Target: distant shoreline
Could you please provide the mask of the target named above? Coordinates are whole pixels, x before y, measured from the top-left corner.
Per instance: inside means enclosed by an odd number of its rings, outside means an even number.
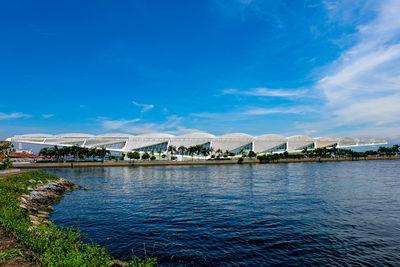
[[[198,160],[190,161],[192,160],[182,161],[161,160],[147,161],[136,161],[132,162],[128,161],[122,161],[76,162],[68,162],[62,163],[58,162],[50,163],[52,162],[42,163],[20,163],[18,162],[14,163],[14,168],[25,169],[72,168],[93,167],[114,167],[137,166],[181,166],[204,165],[218,165],[241,164],[259,164],[278,163],[323,162],[346,161],[378,160],[393,160],[400,159],[400,156],[368,156],[370,157],[350,158],[352,157],[320,158],[281,159],[271,160],[267,162],[261,162],[257,159],[245,159],[239,163],[238,159],[222,160]]]

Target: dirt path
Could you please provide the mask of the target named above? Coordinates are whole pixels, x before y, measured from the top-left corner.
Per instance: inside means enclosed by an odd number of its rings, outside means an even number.
[[[3,263],[0,263],[0,266],[41,266],[34,261],[35,254],[33,252],[27,249],[22,245],[17,242],[14,238],[8,236],[4,229],[0,226],[0,253],[6,251],[10,249],[18,248],[22,251],[25,256],[25,257],[18,256],[12,259],[10,259]]]

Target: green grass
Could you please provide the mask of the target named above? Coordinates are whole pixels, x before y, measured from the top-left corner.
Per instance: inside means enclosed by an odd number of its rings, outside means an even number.
[[[0,264],[4,263],[5,262],[10,259],[12,259],[18,256],[25,257],[24,253],[18,248],[12,248],[14,249],[9,249],[3,252],[0,252]]]
[[[37,227],[33,226],[26,211],[19,207],[19,199],[22,194],[29,194],[28,186],[34,187],[40,180],[44,183],[59,180],[58,176],[40,171],[31,171],[23,173],[0,177],[0,223],[5,229],[9,233],[15,237],[28,248],[34,251],[40,264],[44,266],[107,266],[113,259],[105,249],[94,243],[90,244],[85,243],[81,240],[83,236],[78,229],[59,227],[53,224],[46,226],[42,225]],[[156,259],[150,258],[142,260],[134,257],[130,264],[132,266],[143,266],[150,267],[156,265]],[[36,184],[32,185],[28,180],[35,179]]]

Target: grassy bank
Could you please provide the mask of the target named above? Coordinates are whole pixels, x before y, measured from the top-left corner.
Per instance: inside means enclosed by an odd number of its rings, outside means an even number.
[[[0,225],[11,235],[28,248],[35,252],[36,256],[36,261],[43,266],[109,266],[113,259],[106,250],[95,244],[89,244],[82,242],[82,235],[79,230],[68,228],[58,227],[53,224],[46,226],[33,226],[26,211],[20,207],[19,197],[24,194],[30,194],[28,187],[34,187],[41,182],[45,184],[49,182],[59,180],[57,176],[39,171],[31,171],[23,173],[0,177]],[[143,261],[135,257],[128,265],[135,266],[152,266],[156,263],[155,259],[147,259]],[[36,180],[33,184],[29,180]]]

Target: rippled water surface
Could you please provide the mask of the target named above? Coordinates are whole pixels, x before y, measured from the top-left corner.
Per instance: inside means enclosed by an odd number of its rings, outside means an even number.
[[[57,225],[76,226],[89,235],[90,239],[106,247],[114,257],[127,261],[132,255],[143,256],[145,243],[147,253],[156,257],[162,266],[197,266],[202,265],[225,266],[239,265],[256,266],[276,264],[295,265],[384,265],[400,265],[400,160],[388,161],[374,161],[247,165],[151,167],[84,168],[47,170],[85,187],[90,187],[89,191],[80,190],[70,193],[57,205],[51,218]]]

